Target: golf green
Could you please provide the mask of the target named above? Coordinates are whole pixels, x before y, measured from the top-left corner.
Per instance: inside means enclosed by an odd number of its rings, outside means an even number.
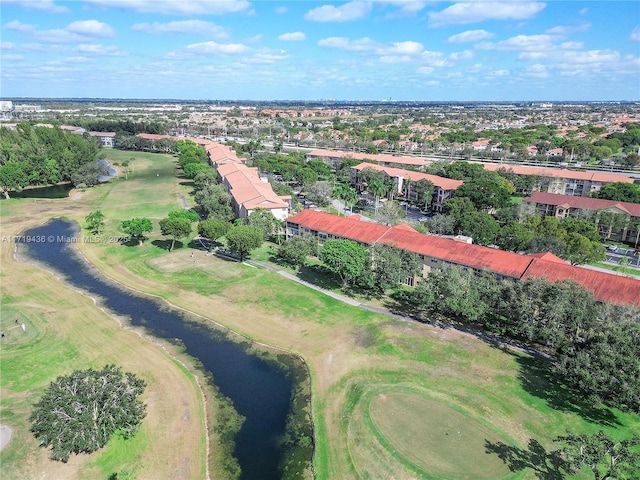
[[[508,441],[498,434],[470,416],[441,402],[413,392],[400,391],[379,393],[372,398],[369,407],[369,416],[379,434],[395,456],[399,456],[419,470],[434,476],[450,479],[496,479],[509,475],[509,469],[497,455],[486,453],[485,448],[486,440],[493,443]]]

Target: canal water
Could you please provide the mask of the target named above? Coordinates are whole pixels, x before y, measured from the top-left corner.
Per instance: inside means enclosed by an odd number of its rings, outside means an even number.
[[[187,354],[199,361],[203,370],[211,376],[218,390],[232,401],[235,409],[246,420],[235,438],[236,444],[234,454],[241,468],[243,480],[268,480],[281,478],[278,467],[282,454],[278,440],[283,436],[293,388],[292,382],[285,372],[246,352],[244,347],[227,339],[221,332],[168,308],[152,298],[140,295],[102,279],[96,269],[89,265],[72,249],[73,243],[67,240],[77,238],[78,230],[75,224],[67,220],[55,219],[48,223],[25,232],[19,245],[19,253],[46,266],[62,275],[66,282],[99,298],[103,305],[116,314],[129,317],[132,325],[145,328],[148,333],[156,337],[172,341],[179,340]]]

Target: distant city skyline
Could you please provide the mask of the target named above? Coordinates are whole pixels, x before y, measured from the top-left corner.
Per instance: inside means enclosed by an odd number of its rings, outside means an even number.
[[[319,0],[220,1],[215,0],[1,0],[0,97],[166,99],[205,100],[318,100],[325,99],[366,101],[640,101],[640,3],[633,1],[550,1],[438,2],[403,0],[334,2]]]

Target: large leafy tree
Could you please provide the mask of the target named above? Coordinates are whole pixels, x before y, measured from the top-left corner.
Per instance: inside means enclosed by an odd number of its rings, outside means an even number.
[[[108,365],[100,370],[91,369],[73,372],[69,375],[59,377],[49,385],[40,401],[34,405],[34,410],[30,417],[31,431],[43,447],[51,447],[51,459],[67,462],[71,454],[90,453],[102,448],[116,431],[126,438],[132,436],[145,416],[145,405],[137,398],[144,392],[145,382],[131,372],[124,373],[114,365]]]
[[[258,227],[250,225],[238,225],[229,229],[225,236],[227,243],[229,249],[240,256],[240,260],[243,261],[244,259],[252,250],[261,246],[263,242],[263,230]]]
[[[509,204],[511,192],[507,185],[509,181],[497,175],[493,177],[483,177],[465,181],[455,192],[456,197],[464,197],[469,198],[478,210],[492,209],[504,207]]]
[[[369,249],[369,254],[375,286],[382,292],[399,285],[410,276],[418,275],[420,271],[420,262],[417,254],[400,249],[391,245],[377,244],[372,245]]]
[[[579,470],[586,466],[592,472],[594,480],[603,480],[627,478],[632,480],[640,471],[640,436],[636,435],[629,439],[615,440],[607,435],[603,430],[594,435],[567,433],[567,435],[556,438],[555,442],[561,442],[565,446],[558,452],[568,464],[571,470]]]
[[[276,256],[277,260],[282,263],[293,267],[298,268],[303,265],[307,257],[316,253],[317,249],[317,240],[311,236],[294,236],[283,243],[278,249]]]
[[[247,224],[260,228],[263,232],[263,240],[267,240],[273,236],[276,228],[276,219],[269,210],[261,208],[256,208],[251,212],[247,218]]]
[[[358,277],[367,263],[367,252],[366,248],[351,240],[345,240],[337,239],[335,240],[327,240],[323,245],[320,251],[320,259],[327,267],[330,270],[341,278],[344,290],[347,285]]]
[[[632,183],[617,182],[604,186],[598,191],[592,193],[591,196],[595,198],[635,203],[640,203],[640,185]]]
[[[231,227],[230,223],[223,220],[215,219],[207,219],[198,223],[198,231],[199,235],[205,238],[212,244],[225,235]]]
[[[231,197],[224,185],[217,184],[215,185],[209,185],[196,192],[195,197],[196,202],[209,217],[217,218],[222,220],[229,221],[235,217],[231,205]]]
[[[175,245],[176,240],[188,237],[192,232],[191,222],[188,218],[174,217],[169,216],[169,217],[162,219],[159,223],[162,235],[171,237],[172,241],[169,251],[172,251]]]
[[[461,231],[466,235],[471,236],[474,240],[474,242],[480,245],[489,245],[494,243],[496,237],[500,230],[500,226],[492,216],[483,212],[474,212],[464,215],[456,225],[457,229]]]
[[[430,181],[425,179],[421,179],[413,184],[413,189],[417,196],[419,202],[423,204],[425,208],[429,206],[432,202],[435,189],[434,184]]]
[[[568,384],[582,391],[594,400],[626,410],[640,412],[640,324],[633,321],[612,322],[603,329],[594,332],[582,331],[585,341],[581,342],[561,356],[556,368]],[[567,299],[567,307],[575,314],[579,313],[575,299]]]
[[[139,245],[142,245],[144,238],[144,234],[153,231],[153,226],[151,220],[147,218],[134,218],[130,220],[126,220],[122,222],[122,227],[123,231],[129,235],[132,239],[137,240]]]

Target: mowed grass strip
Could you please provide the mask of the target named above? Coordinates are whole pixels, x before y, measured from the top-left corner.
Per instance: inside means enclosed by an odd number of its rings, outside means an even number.
[[[431,399],[416,392],[386,390],[378,393],[370,400],[368,414],[379,440],[400,458],[409,462],[424,475],[438,476],[448,479],[500,479],[510,474],[509,469],[497,456],[486,453],[485,442],[505,442],[509,440],[500,436],[471,416],[451,407],[443,402]]]

